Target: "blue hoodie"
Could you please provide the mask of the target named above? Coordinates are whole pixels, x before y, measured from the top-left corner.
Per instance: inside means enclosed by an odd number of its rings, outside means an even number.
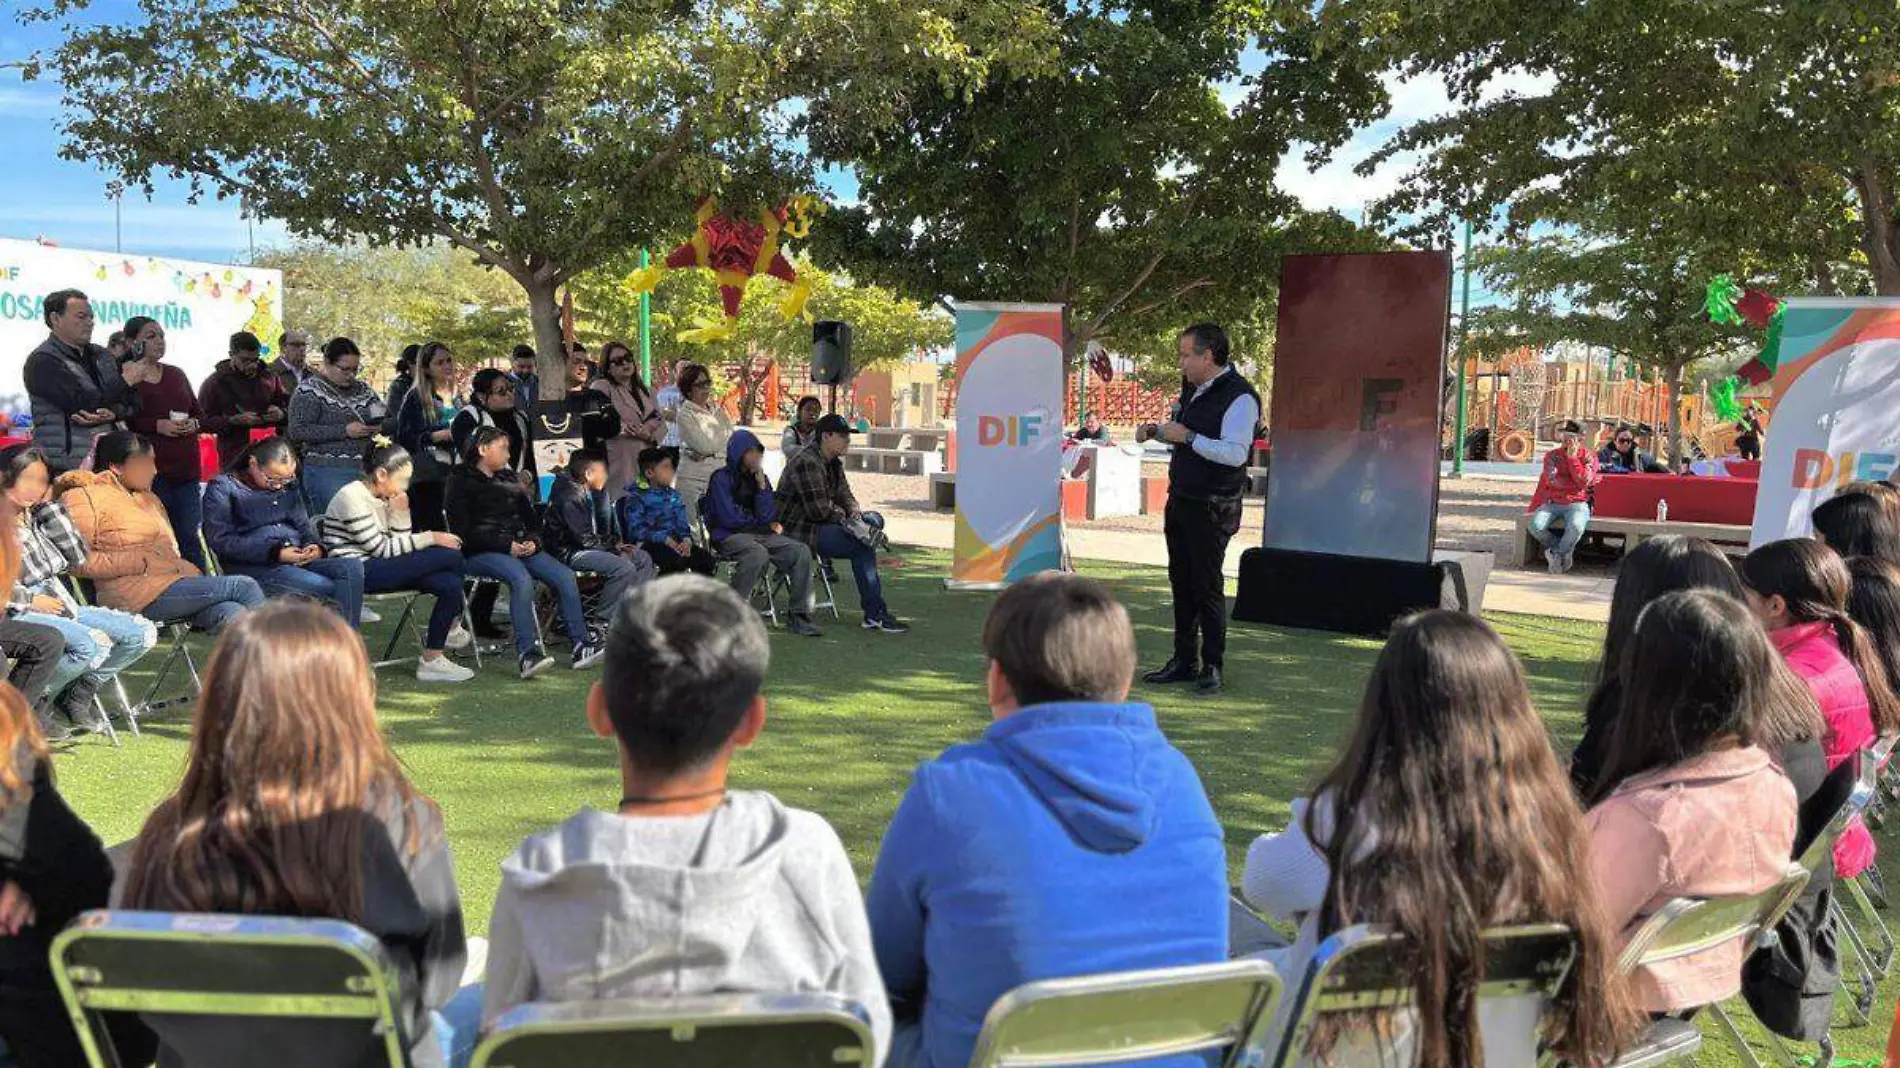
[[[983,1018],[1000,995],[1025,982],[1049,978],[1220,961],[1228,954],[1228,895],[1223,834],[1193,766],[1159,731],[1152,708],[1143,704],[1056,703],[1029,707],[989,726],[980,742],[957,746],[920,767],[883,840],[866,900],[877,960],[900,1019],[921,1015],[926,1068],[962,1068],[970,1061]],[[1205,1058],[1185,1056],[1144,1063],[1171,1068],[1205,1068]]]
[[[749,510],[736,496],[736,488],[746,476],[742,468],[744,453],[755,449],[763,452],[763,446],[752,432],[739,428],[728,439],[726,465],[712,474],[708,482],[705,517],[711,541],[716,545],[735,533],[765,533],[778,518],[772,488],[760,487]]]

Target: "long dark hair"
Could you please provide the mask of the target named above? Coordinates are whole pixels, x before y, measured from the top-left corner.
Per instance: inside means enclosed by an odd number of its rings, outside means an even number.
[[[1321,935],[1360,923],[1383,924],[1408,938],[1421,962],[1414,980],[1419,1068],[1452,1068],[1483,1063],[1476,1002],[1486,928],[1517,922],[1560,922],[1578,934],[1578,958],[1551,1010],[1551,1044],[1574,1064],[1593,1065],[1610,1061],[1631,1024],[1617,976],[1615,936],[1589,891],[1588,837],[1577,801],[1552,751],[1545,726],[1533,709],[1519,662],[1490,628],[1470,615],[1432,610],[1397,623],[1367,683],[1354,734],[1339,762],[1320,779],[1305,829],[1329,862],[1330,877],[1320,914]],[[1338,829],[1329,832],[1315,822],[1322,807],[1331,812]]]
[[[602,346],[600,364],[601,377],[612,385],[619,386],[611,371],[615,363],[615,352],[624,356],[631,376],[627,387],[630,393],[644,403],[651,403],[652,395],[640,371],[638,364],[632,359],[632,351],[627,344],[616,340],[608,342]]]
[[[102,471],[115,467],[121,467],[134,456],[151,455],[155,451],[149,441],[136,433],[129,431],[115,431],[98,437],[95,444],[94,453],[95,469]]]
[[[1848,612],[1848,599],[1854,580],[1841,556],[1818,540],[1802,538],[1773,542],[1756,549],[1743,560],[1741,571],[1746,586],[1760,597],[1782,596],[1790,617],[1798,623],[1823,622],[1830,626],[1844,655],[1854,665],[1863,683],[1874,728],[1879,735],[1900,732],[1900,698],[1895,695],[1883,660],[1866,633]]]
[[[1900,565],[1869,557],[1858,557],[1847,561],[1852,583],[1847,604],[1847,612],[1868,635],[1891,681],[1900,679]]]
[[[412,788],[376,725],[373,677],[360,637],[332,613],[308,603],[278,601],[245,613],[225,629],[211,654],[196,712],[184,775],[176,792],[156,807],[139,835],[126,875],[126,906],[137,909],[328,917],[361,923],[364,917],[365,831],[377,827],[390,807],[411,813],[404,848],[412,855],[442,830],[438,811]]]
[[[1844,557],[1868,556],[1900,563],[1900,528],[1895,521],[1895,508],[1877,492],[1850,488],[1823,502],[1812,511],[1812,526],[1829,547]]]
[[[1757,619],[1743,602],[1708,590],[1687,590],[1664,595],[1645,609],[1624,652],[1625,704],[1612,732],[1603,773],[1590,801],[1595,804],[1611,794],[1623,781],[1646,772],[1674,766],[1729,743],[1749,745],[1761,742],[1759,725],[1768,706],[1780,697],[1775,671],[1780,658]]]

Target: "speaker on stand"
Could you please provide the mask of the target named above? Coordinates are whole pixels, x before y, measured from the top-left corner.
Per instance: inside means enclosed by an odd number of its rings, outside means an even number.
[[[850,323],[834,320],[821,320],[813,324],[813,353],[810,376],[814,384],[829,386],[829,411],[835,414],[838,385],[850,379],[852,332]]]

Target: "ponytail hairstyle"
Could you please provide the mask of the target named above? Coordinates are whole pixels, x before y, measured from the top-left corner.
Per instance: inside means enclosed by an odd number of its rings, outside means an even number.
[[[1891,684],[1900,679],[1900,565],[1868,557],[1857,557],[1847,562],[1852,580],[1847,612],[1868,634],[1880,656]]]
[[[295,452],[290,442],[279,434],[252,442],[233,458],[225,472],[236,476],[247,472],[254,463],[262,465],[278,461],[286,457],[295,458]]]
[[[362,472],[366,478],[372,477],[379,471],[391,474],[413,465],[413,457],[406,449],[385,439],[372,439],[371,443],[365,450],[362,462]]]
[[[478,468],[480,450],[497,439],[507,439],[507,434],[496,426],[480,426],[471,434],[465,447],[462,459],[470,469]]]
[[[1852,575],[1840,555],[1819,540],[1803,538],[1772,542],[1751,552],[1742,562],[1741,571],[1746,586],[1760,597],[1782,596],[1789,616],[1798,623],[1823,622],[1831,626],[1841,650],[1857,670],[1865,688],[1873,725],[1878,734],[1900,733],[1900,698],[1895,695],[1885,664],[1866,631],[1848,612],[1848,601],[1853,585]]]
[[[1418,1068],[1462,1068],[1483,1063],[1477,1007],[1486,929],[1514,923],[1555,922],[1569,926],[1579,940],[1576,962],[1548,1010],[1547,1035],[1553,1049],[1574,1065],[1597,1066],[1611,1062],[1636,1022],[1617,972],[1617,938],[1593,896],[1584,817],[1532,703],[1520,663],[1493,630],[1473,615],[1429,610],[1396,623],[1366,685],[1353,735],[1336,765],[1321,778],[1306,814],[1306,832],[1328,861],[1328,884],[1317,919],[1321,938],[1356,924],[1381,924],[1404,936],[1416,952],[1415,993]],[[1304,1056],[1323,1063],[1336,1043],[1342,1024],[1322,1029]]]

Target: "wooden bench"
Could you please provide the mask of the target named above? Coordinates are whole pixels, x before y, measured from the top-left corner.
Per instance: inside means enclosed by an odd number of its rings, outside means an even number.
[[[953,510],[955,506],[955,495],[956,473],[937,472],[929,475],[930,492],[933,507],[938,510]]]
[[[1593,515],[1586,529],[1585,540],[1599,539],[1604,535],[1620,536],[1625,555],[1647,539],[1667,535],[1695,536],[1703,538],[1732,554],[1746,553],[1752,530],[1748,525],[1647,520]],[[1541,557],[1541,548],[1530,535],[1530,513],[1520,517],[1514,562],[1521,567],[1529,566]],[[1551,525],[1551,531],[1560,531],[1563,524],[1559,521]]]
[[[847,470],[873,473],[925,475],[941,472],[944,467],[942,454],[934,451],[889,448],[855,447],[843,457]]]

